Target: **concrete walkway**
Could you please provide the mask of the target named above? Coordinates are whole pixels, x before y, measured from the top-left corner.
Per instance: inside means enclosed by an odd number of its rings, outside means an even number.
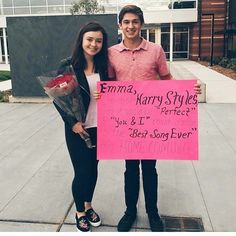
[[[71,193],[71,181],[73,174],[64,139],[63,122],[51,104],[22,104],[0,103],[0,231],[24,231],[71,232],[75,231],[74,218],[75,210]],[[236,105],[235,95],[230,91],[235,90],[236,82],[226,77],[221,81],[221,75],[192,61],[173,62],[170,66],[174,73],[197,78],[206,83],[208,102],[199,104],[199,127],[200,161],[158,161],[157,165],[159,176],[159,208],[161,216],[190,217],[197,217],[202,218],[205,231],[225,232],[236,231],[236,205],[235,201],[236,191],[235,185],[236,175]],[[124,167],[124,161],[100,161],[99,166],[99,177],[94,197],[94,207],[101,215],[103,222],[102,226],[92,230],[96,232],[115,232],[117,223],[124,211],[123,175]],[[145,211],[143,189],[141,188],[138,206],[138,217],[131,231],[149,232],[149,226]]]
[[[196,62],[192,61],[176,61],[169,64],[170,70],[173,76],[178,79],[189,79],[194,78],[199,80],[206,85],[206,103],[236,103],[236,81],[225,76],[215,71]]]

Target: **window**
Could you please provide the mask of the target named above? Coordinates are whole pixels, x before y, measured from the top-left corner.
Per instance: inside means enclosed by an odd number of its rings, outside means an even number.
[[[4,7],[12,7],[13,6],[12,1],[13,0],[3,0],[2,5]]]
[[[149,41],[155,43],[155,29],[149,29]]]
[[[75,1],[73,0],[65,0],[65,4],[68,5],[73,5],[71,4]]]
[[[174,27],[173,31],[176,32],[187,32],[188,30],[188,26],[186,26],[175,24]]]
[[[170,59],[169,58],[170,50],[170,33],[161,33],[161,47],[162,45],[164,52],[165,50],[166,58]]]
[[[64,7],[62,6],[52,6],[48,7],[48,13],[64,13]]]
[[[155,29],[145,29],[141,30],[141,36],[148,41],[155,43],[156,43],[156,33]]]
[[[191,1],[187,0],[176,0],[178,1],[174,1],[173,4],[173,8],[176,9],[181,9],[192,8],[196,8],[196,0]]]
[[[3,9],[3,14],[6,15],[13,15],[13,8],[12,7],[8,8],[10,7],[6,8]]]
[[[48,5],[64,5],[64,4],[63,0],[48,0]]]
[[[31,6],[46,6],[46,0],[30,0]]]
[[[162,45],[164,52],[165,50],[166,58],[170,59],[169,58],[170,50],[170,25],[168,24],[165,24],[161,25],[161,47]]]
[[[175,24],[173,30],[173,58],[188,58],[188,44],[189,46],[188,37],[188,27],[187,25],[183,25]]]
[[[46,6],[44,7],[31,7],[31,14],[43,14],[47,13],[47,7]]]
[[[188,33],[174,33],[173,35],[173,39],[174,51],[187,51],[188,49]]]
[[[145,39],[147,39],[147,30],[145,29],[146,30],[141,30],[141,36]]]
[[[0,32],[0,46],[1,54],[0,52],[1,57],[0,58],[0,62],[5,62],[6,60],[6,56],[7,56],[9,60],[9,53],[7,50],[7,55],[5,55],[4,41],[3,36],[3,30],[1,27]],[[7,40],[7,29],[6,32],[6,43],[8,43]],[[7,49],[8,51],[8,47],[7,45]]]
[[[15,7],[22,7],[29,6],[29,0],[13,0],[14,6]]]
[[[65,6],[65,13],[70,13],[71,6]]]
[[[21,7],[19,8],[15,7],[14,10],[14,14],[19,15],[30,14],[30,10],[29,7]]]
[[[161,27],[161,32],[164,32],[162,33],[166,32],[170,32],[170,26],[168,25],[163,24]]]

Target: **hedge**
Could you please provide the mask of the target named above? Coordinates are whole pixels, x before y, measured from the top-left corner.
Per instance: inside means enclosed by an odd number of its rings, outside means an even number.
[[[213,59],[213,64],[222,66],[222,67],[234,70],[235,72],[236,70],[236,58],[228,58],[222,57],[224,58],[216,57],[214,58]],[[209,57],[203,57],[202,60],[204,61],[208,61],[209,63],[210,59]]]
[[[0,71],[0,81],[10,80],[11,79],[10,75],[10,71]]]

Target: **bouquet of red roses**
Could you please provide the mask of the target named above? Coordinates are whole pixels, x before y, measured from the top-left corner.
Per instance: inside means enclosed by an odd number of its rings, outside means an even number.
[[[67,114],[74,117],[79,121],[83,120],[85,112],[84,113],[84,108],[80,91],[80,87],[78,83],[77,79],[74,73],[72,66],[62,74],[58,74],[54,71],[49,73],[45,75],[39,76],[37,78],[44,90],[47,95],[54,100],[55,103]]]

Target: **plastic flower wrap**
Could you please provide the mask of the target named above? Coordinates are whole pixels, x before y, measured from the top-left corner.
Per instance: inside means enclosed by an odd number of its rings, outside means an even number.
[[[59,74],[59,75],[54,71],[44,75],[40,76],[37,77],[37,78],[44,90],[47,95],[54,100],[55,103],[67,114],[71,116],[76,118],[78,121],[82,121],[84,118],[84,107],[80,90],[80,87],[78,83],[72,67],[69,67],[63,74]]]

